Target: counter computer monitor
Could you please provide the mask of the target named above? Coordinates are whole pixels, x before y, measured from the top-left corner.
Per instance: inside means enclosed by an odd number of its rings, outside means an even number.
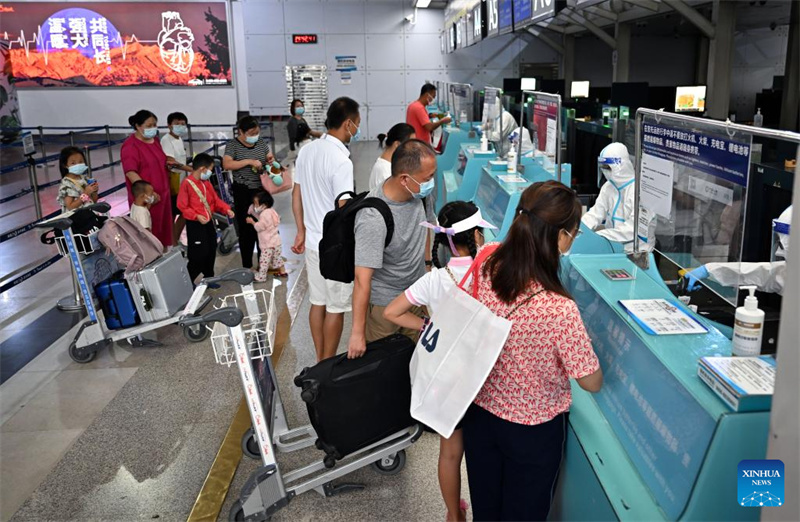
[[[571,98],[589,98],[589,93],[590,81],[573,81],[571,84]]]
[[[680,86],[676,88],[675,105],[675,112],[705,112],[706,85],[700,86]]]
[[[536,91],[536,78],[521,78],[521,90],[526,91]]]

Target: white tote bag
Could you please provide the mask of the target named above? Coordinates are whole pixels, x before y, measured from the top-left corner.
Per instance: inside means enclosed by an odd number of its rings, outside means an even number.
[[[469,276],[478,270],[491,251],[484,249],[475,261],[460,284],[451,290],[436,309],[427,327],[421,334],[410,364],[410,371],[412,384],[411,415],[448,439],[477,395],[494,366],[509,335],[512,322],[507,319],[496,316],[485,306],[462,289]]]

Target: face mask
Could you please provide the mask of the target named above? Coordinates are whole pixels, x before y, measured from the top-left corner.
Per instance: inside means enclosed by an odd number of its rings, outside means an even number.
[[[212,174],[209,170],[204,170],[200,175],[201,180],[203,180],[205,181],[210,179]]]
[[[280,169],[281,167],[280,163],[276,161],[273,161],[272,163],[272,167],[276,169]]]
[[[255,206],[254,207],[254,211],[257,213],[261,213],[264,209],[265,211],[265,206],[259,205]]]
[[[305,111],[304,108],[305,107],[297,107],[295,110],[295,114],[298,115],[303,115]]]
[[[142,134],[145,138],[149,139],[154,138],[156,137],[158,133],[158,129],[154,127],[153,128],[149,128],[143,129]]]
[[[69,167],[68,166],[68,171],[70,174],[77,175],[81,175],[85,174],[88,170],[88,166],[86,164],[80,163],[81,164],[76,164]]]
[[[406,189],[411,193],[413,198],[418,199],[422,199],[429,195],[433,191],[435,184],[433,179],[423,183],[419,183],[413,178],[409,176],[411,180],[418,184],[420,191],[417,193],[411,192],[406,186]]]
[[[187,126],[183,125],[175,125],[172,127],[172,131],[175,135],[180,136],[184,136],[188,134],[188,130]]]
[[[277,186],[281,186],[283,183],[283,179],[281,175],[273,175],[272,178],[273,183]]]
[[[581,235],[582,231],[578,230],[578,231],[575,236],[574,236],[567,231],[563,231],[573,240],[571,244],[569,249],[565,252],[561,252],[559,249],[559,252],[561,256],[566,256],[570,255],[571,250],[574,245],[575,240]]]
[[[247,136],[246,138],[246,142],[249,144],[256,144],[260,138],[260,136]]]
[[[144,198],[145,203],[148,204],[153,204],[155,201],[155,196],[153,195],[149,195]]]
[[[353,143],[357,142],[360,138],[361,133],[360,132],[360,127],[357,127],[356,130],[355,134],[350,134],[351,137],[350,142]],[[355,125],[354,122],[353,125]]]

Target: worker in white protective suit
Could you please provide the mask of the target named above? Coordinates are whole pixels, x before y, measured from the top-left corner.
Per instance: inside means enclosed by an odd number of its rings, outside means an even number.
[[[632,251],[635,226],[634,220],[635,214],[635,178],[634,169],[627,148],[624,144],[616,142],[608,145],[602,150],[598,159],[598,168],[607,181],[601,188],[595,204],[582,218],[582,223],[587,227],[593,230],[598,230],[598,234],[609,240],[625,244],[626,251]]]
[[[789,206],[777,219],[773,220],[773,247],[772,262],[744,262],[708,263],[688,272],[684,276],[687,280],[687,291],[693,291],[700,286],[699,281],[710,277],[723,286],[738,286],[755,285],[759,291],[782,294],[785,280],[786,260],[789,246],[790,226],[792,215],[792,206]]]
[[[510,149],[512,140],[516,142],[522,134],[522,148],[520,152],[522,156],[531,154],[533,150],[533,144],[531,140],[529,131],[526,129],[520,129],[513,115],[503,108],[501,116],[495,119],[493,128],[488,132],[487,137],[488,140],[495,143],[499,157],[505,157]]]

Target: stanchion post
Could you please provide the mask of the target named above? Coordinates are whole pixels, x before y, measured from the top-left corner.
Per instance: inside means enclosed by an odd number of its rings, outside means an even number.
[[[39,139],[41,151],[42,159],[44,160],[47,156],[45,143],[44,138],[44,134],[42,125],[37,127],[38,131]]]
[[[106,136],[107,144],[108,157],[109,165],[113,164],[112,144],[111,141],[110,129],[109,125],[105,125],[105,132]]]
[[[213,155],[215,158],[219,156],[219,145],[218,143],[214,143],[213,146]]]
[[[70,144],[73,148],[75,146],[75,142],[74,131],[69,131],[69,134]]]
[[[189,153],[191,158],[195,157],[194,156],[194,150],[193,139],[192,128],[191,124],[187,122],[187,125],[188,135],[187,135],[189,143]]]
[[[32,155],[28,157],[28,165],[29,179],[33,193],[34,198],[35,212],[37,220],[42,219],[43,213],[40,198],[35,165],[35,161]]]
[[[76,312],[82,310],[84,306],[82,294],[78,280],[78,277],[74,266],[70,259],[73,287],[73,294],[60,299],[57,303],[57,308],[62,311],[69,312]]]
[[[91,177],[92,172],[92,168],[91,153],[90,148],[88,145],[83,147],[84,156],[86,160],[86,164],[88,168],[88,173]]]

